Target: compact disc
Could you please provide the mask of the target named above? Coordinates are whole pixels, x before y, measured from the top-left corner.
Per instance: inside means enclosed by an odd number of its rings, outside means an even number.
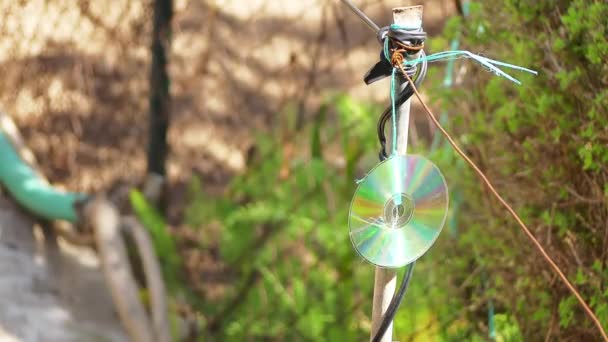
[[[446,182],[440,171],[430,160],[418,155],[394,156],[380,163],[360,182],[352,201],[349,216],[349,225],[350,237],[356,251],[366,260],[376,266],[394,268],[405,266],[422,256],[432,245],[439,235],[446,220],[448,209],[448,191]]]

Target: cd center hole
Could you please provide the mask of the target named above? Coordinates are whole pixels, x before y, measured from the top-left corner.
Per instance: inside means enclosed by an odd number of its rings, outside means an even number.
[[[406,194],[396,194],[389,199],[386,203],[384,209],[384,219],[387,223],[390,228],[402,228],[412,219],[414,212],[415,208],[415,204],[412,198]]]
[[[393,219],[398,219],[404,215],[405,213],[405,207],[403,204],[399,204],[394,207],[392,212],[393,216]]]

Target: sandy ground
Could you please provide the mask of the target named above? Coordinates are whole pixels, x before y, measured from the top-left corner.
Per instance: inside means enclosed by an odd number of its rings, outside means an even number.
[[[113,308],[112,302],[99,269],[98,261],[94,253],[88,249],[71,247],[52,238],[45,238],[40,228],[35,229],[35,222],[12,203],[0,194],[0,341],[28,341],[127,341]]]

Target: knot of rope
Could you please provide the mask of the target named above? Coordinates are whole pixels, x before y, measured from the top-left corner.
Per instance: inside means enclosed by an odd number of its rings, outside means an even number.
[[[397,67],[402,65],[405,59],[402,53],[403,49],[394,49],[391,56],[391,65],[392,63],[393,67]]]
[[[401,73],[407,74],[418,87],[425,78],[427,70],[427,64],[425,60],[424,44],[426,37],[426,33],[419,28],[415,29],[405,27],[394,24],[380,30],[379,38],[383,44],[383,51],[382,55],[389,70],[387,72],[391,77],[391,104],[383,113],[378,123],[378,138],[381,145],[381,149],[379,155],[381,160],[388,158],[389,154],[386,150],[386,144],[385,127],[390,118],[392,118],[393,130],[392,153],[396,152],[396,121],[395,114],[396,108],[405,102],[414,94],[411,86],[406,82]],[[397,89],[397,75],[401,80],[401,84],[406,84],[399,92]],[[408,60],[422,58],[424,62],[412,64],[407,63]]]
[[[405,65],[405,70],[408,75],[415,80],[417,80],[418,64],[405,64],[406,60],[411,59],[417,55],[420,57],[426,56],[424,52],[424,43],[426,39],[426,33],[419,28],[415,29],[405,27],[395,24],[389,26],[384,39],[384,53],[385,57],[391,64],[394,69],[400,69],[400,66]]]

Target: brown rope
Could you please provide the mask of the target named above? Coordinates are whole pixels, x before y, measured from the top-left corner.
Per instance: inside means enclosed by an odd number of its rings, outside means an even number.
[[[589,317],[597,327],[603,337],[604,341],[608,341],[608,336],[597,317],[590,307],[582,297],[579,292],[568,279],[559,267],[548,254],[519,216],[505,200],[501,196],[497,191],[483,172],[478,167],[459,147],[447,131],[443,128],[430,109],[422,99],[413,81],[407,74],[403,68],[403,63],[395,63],[414,91],[416,96],[425,110],[425,112],[445,137],[457,153],[472,167],[492,193],[507,210],[516,221],[524,232],[529,238],[543,257],[549,264],[569,290],[577,299]],[[399,58],[394,53],[392,60],[396,61],[403,60],[403,57]]]

